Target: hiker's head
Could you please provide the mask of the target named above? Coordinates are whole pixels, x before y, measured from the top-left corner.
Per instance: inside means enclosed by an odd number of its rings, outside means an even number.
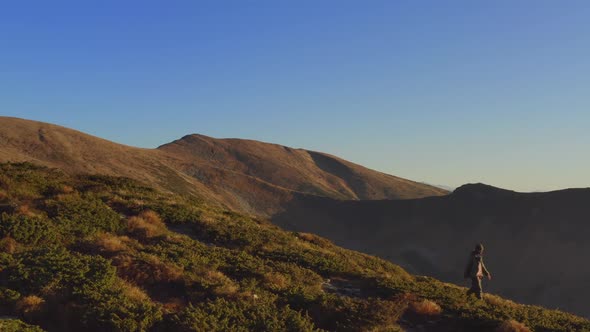
[[[484,250],[484,246],[480,243],[475,246],[475,251],[478,253],[482,253]]]

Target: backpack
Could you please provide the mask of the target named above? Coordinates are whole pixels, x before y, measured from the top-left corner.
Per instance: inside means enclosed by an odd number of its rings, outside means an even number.
[[[471,253],[469,259],[469,260],[464,272],[464,278],[470,278],[476,275],[478,269],[481,261],[482,261],[482,256],[479,254]]]

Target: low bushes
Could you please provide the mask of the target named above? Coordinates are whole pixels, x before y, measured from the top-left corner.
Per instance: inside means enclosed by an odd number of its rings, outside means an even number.
[[[232,331],[240,332],[253,331],[267,332],[282,331],[291,331],[296,332],[316,331],[313,324],[308,317],[287,307],[278,307],[270,300],[260,298],[256,300],[243,301],[239,300],[229,301],[222,299],[200,303],[195,305],[190,305],[179,313],[172,316],[166,326],[168,330],[181,331],[209,331],[213,332]]]
[[[117,233],[122,230],[124,226],[121,216],[107,205],[99,198],[90,194],[74,194],[62,196],[57,200],[51,200],[47,201],[46,206],[50,216],[55,219],[58,225],[66,231],[70,232],[76,237],[89,235],[100,231]]]
[[[109,261],[99,256],[87,256],[75,253],[71,253],[62,247],[48,247],[17,254],[14,262],[0,272],[0,283],[26,295],[15,302],[16,312],[26,319],[36,321],[29,314],[39,313],[43,302],[36,294],[45,294],[52,302],[39,320],[48,326],[63,328],[64,322],[59,317],[77,317],[75,324],[79,329],[89,328],[93,330],[119,330],[128,331],[143,330],[152,325],[161,318],[160,309],[138,291],[119,281],[116,275],[116,270]]]
[[[27,324],[21,320],[13,319],[0,319],[0,331],[5,332],[44,332],[40,327]]]
[[[11,215],[4,213],[0,217],[0,237],[3,238],[4,243],[4,247],[10,251],[13,246],[10,239],[13,239],[20,243],[28,245],[36,245],[42,243],[50,243],[54,242],[58,239],[59,235],[55,225],[45,217],[18,215]]]

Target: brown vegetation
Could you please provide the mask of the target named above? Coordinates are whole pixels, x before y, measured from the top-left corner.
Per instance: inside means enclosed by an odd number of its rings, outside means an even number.
[[[496,330],[496,332],[530,332],[532,331],[523,324],[514,320],[508,320],[500,324]]]
[[[266,273],[264,276],[264,281],[267,287],[268,287],[273,290],[283,290],[289,286],[289,278],[279,273]]]
[[[166,262],[162,262],[159,258],[151,255],[143,255],[139,258],[128,255],[118,255],[113,258],[113,262],[117,269],[119,276],[128,281],[138,284],[154,284],[160,282],[171,282],[181,280],[183,272],[181,268]]]
[[[508,300],[502,298],[498,296],[490,294],[484,294],[485,301],[493,305],[495,305],[499,306],[499,305],[516,307],[517,305],[515,302]]]
[[[46,301],[40,297],[34,295],[30,295],[22,298],[17,301],[15,305],[15,309],[18,314],[30,320],[34,320],[36,316],[40,315],[41,312]]]
[[[213,293],[219,296],[232,296],[236,294],[239,288],[233,281],[221,272],[213,270],[209,270],[204,273],[204,278],[208,284],[211,284]]]
[[[29,204],[21,204],[16,208],[15,213],[26,216],[34,216],[35,214],[32,210]]]
[[[99,249],[100,252],[111,253],[115,253],[127,250],[128,249],[127,242],[132,241],[126,236],[117,236],[113,234],[109,233],[100,233],[95,237],[94,242],[95,246]]]
[[[327,247],[334,244],[326,239],[311,233],[306,233],[300,232],[299,234],[298,232],[298,237],[303,240],[310,242],[321,247]]]
[[[6,236],[0,240],[0,252],[11,254],[15,252],[18,244],[12,237],[8,236]]]
[[[61,192],[59,193],[66,194],[70,194],[76,191],[75,190],[72,186],[67,185],[63,185],[61,188]]]
[[[419,301],[413,302],[410,303],[409,308],[412,312],[419,315],[423,315],[434,316],[439,315],[442,311],[441,307],[436,303],[430,300],[424,299]]]
[[[151,301],[150,297],[143,290],[137,286],[124,280],[118,280],[119,285],[124,295],[128,296],[131,299],[139,302],[144,301]]]
[[[158,215],[153,211],[145,211],[136,216],[130,217],[127,222],[127,228],[129,233],[138,238],[143,240],[166,234],[166,227]]]
[[[181,310],[187,305],[186,300],[183,299],[179,297],[174,297],[167,299],[167,300],[163,305],[163,309],[167,312],[177,312]]]

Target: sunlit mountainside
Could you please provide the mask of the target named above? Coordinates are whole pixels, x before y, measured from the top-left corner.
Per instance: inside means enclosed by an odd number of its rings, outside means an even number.
[[[139,180],[161,189],[175,193],[188,194],[234,210],[261,216],[269,216],[281,210],[283,205],[292,199],[293,194],[303,193],[341,199],[386,199],[413,198],[447,194],[445,190],[374,171],[327,154],[254,141],[233,139],[216,139],[200,135],[190,135],[155,149],[143,149],[122,145],[59,126],[38,122],[13,118],[0,117],[0,161],[29,161],[46,166],[59,168],[70,173],[87,173],[124,176]]]

